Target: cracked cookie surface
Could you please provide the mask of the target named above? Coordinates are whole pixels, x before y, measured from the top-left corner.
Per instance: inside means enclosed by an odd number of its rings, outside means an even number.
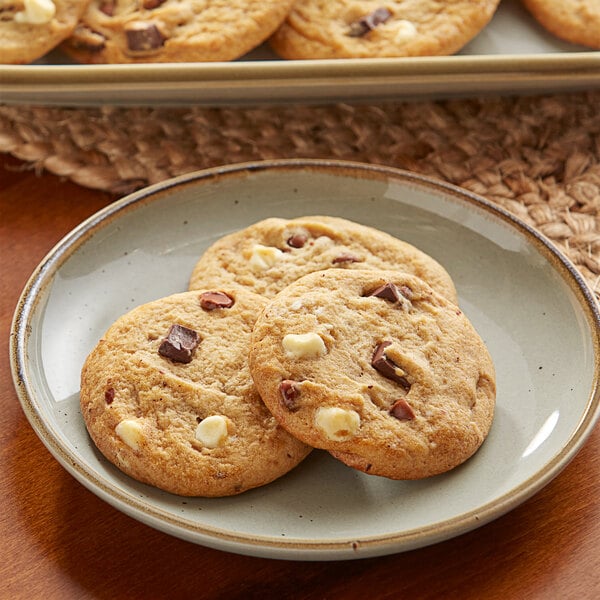
[[[391,271],[342,271],[331,269],[307,275],[293,283],[271,300],[254,327],[249,361],[252,376],[265,403],[281,424],[291,433],[309,445],[326,450],[346,464],[361,471],[394,479],[417,479],[445,472],[468,459],[481,445],[489,432],[495,408],[495,374],[492,360],[483,341],[460,309],[435,292],[422,280],[410,275]]]
[[[298,278],[311,272],[331,268],[342,270],[367,269],[400,269],[416,275],[426,280],[437,290],[452,301],[457,302],[456,290],[449,274],[437,261],[417,248],[386,233],[342,218],[325,216],[307,216],[293,219],[269,218],[221,238],[206,250],[195,265],[190,280],[189,289],[218,285],[240,285],[264,296],[271,297]]]
[[[88,357],[82,370],[80,402],[82,414],[91,437],[102,453],[121,470],[138,480],[183,496],[227,496],[268,483],[289,471],[307,455],[310,449],[281,428],[262,402],[250,376],[247,358],[251,333],[257,314],[265,305],[265,299],[244,290],[212,289],[177,294],[140,306],[117,320],[107,331]]]
[[[480,32],[490,21],[496,10],[500,0],[450,0],[445,2],[416,0],[382,1],[374,0],[298,0],[281,26],[269,40],[271,46],[281,57],[291,59],[352,58],[450,55],[458,51]]]

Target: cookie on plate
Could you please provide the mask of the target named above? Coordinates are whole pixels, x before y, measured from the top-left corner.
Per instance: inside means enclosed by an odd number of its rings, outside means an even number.
[[[93,0],[73,34],[61,47],[64,51],[79,62],[90,63],[178,62],[207,61],[226,61],[236,59],[262,43],[280,24],[293,4],[293,0],[241,0],[229,2],[211,2],[204,0],[189,0],[185,2],[178,0]]]
[[[431,257],[413,246],[379,230],[337,217],[319,216],[308,216],[292,219],[270,218],[223,237],[206,250],[194,267],[190,280],[190,289],[223,284],[238,284],[267,297],[272,297],[290,283],[302,276],[312,272],[329,268],[346,269],[398,269],[407,271],[423,278],[444,295],[453,301],[457,301],[456,291],[450,276],[442,266]]]
[[[269,40],[271,47],[283,58],[298,59],[395,57],[449,55],[458,51],[480,32],[490,21],[496,10],[500,0],[450,0],[442,3],[424,0],[381,1],[377,0],[298,0],[282,25]]]
[[[0,5],[0,64],[25,64],[33,62],[54,48],[71,34],[88,5],[90,0],[8,0]]]
[[[483,341],[458,307],[435,292],[420,278],[392,271],[342,271],[329,269],[304,276],[278,294],[259,317],[254,328],[249,361],[252,376],[264,401],[276,418],[289,432],[309,445],[326,450],[346,464],[363,472],[395,479],[418,479],[445,472],[465,461],[480,447],[489,432],[495,408],[495,374],[492,360]]]
[[[183,496],[222,496],[233,495],[270,482],[292,469],[308,454],[310,448],[288,434],[269,413],[252,382],[247,361],[250,337],[256,316],[267,301],[245,290],[220,289],[180,293],[140,306],[117,320],[108,330],[88,357],[82,370],[80,401],[82,414],[91,437],[101,452],[120,469],[137,480]]]
[[[538,22],[552,34],[568,42],[587,46],[596,49],[600,49],[600,3],[596,0],[522,0],[524,5]]]

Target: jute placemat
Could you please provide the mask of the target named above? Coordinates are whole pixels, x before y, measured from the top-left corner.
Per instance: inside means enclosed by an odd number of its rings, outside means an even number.
[[[202,168],[250,160],[301,157],[344,159],[390,165],[428,175],[465,187],[506,208],[550,238],[573,261],[596,294],[600,296],[600,92],[531,97],[501,97],[356,105],[239,107],[129,108],[125,107],[71,108],[0,106],[0,151],[25,160],[32,168],[45,169],[82,185],[121,195],[151,183]]]

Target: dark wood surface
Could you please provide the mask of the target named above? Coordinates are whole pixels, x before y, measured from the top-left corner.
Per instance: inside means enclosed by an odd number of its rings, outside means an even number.
[[[115,199],[108,194],[78,187],[48,174],[40,175],[15,159],[0,154],[0,255],[2,290],[0,305],[0,598],[104,598],[109,599],[211,598],[388,599],[583,599],[600,598],[600,432],[597,428],[568,467],[538,494],[508,514],[468,534],[426,548],[385,557],[341,562],[299,562],[264,559],[231,554],[188,543],[157,531],[122,514],[85,489],[57,463],[34,433],[21,409],[11,379],[8,349],[9,331],[15,305],[28,276],[53,245],[82,220]]]

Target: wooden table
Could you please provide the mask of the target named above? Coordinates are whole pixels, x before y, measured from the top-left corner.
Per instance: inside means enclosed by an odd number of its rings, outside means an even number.
[[[0,298],[0,408],[1,412],[0,443],[0,598],[80,598],[141,599],[168,598],[229,599],[240,598],[399,599],[457,598],[466,599],[600,599],[600,431],[597,427],[579,454],[558,477],[534,497],[505,516],[468,534],[426,548],[386,557],[343,562],[297,562],[262,559],[231,554],[188,543],[159,532],[120,513],[81,486],[50,455],[27,422],[12,385],[8,355],[8,343],[11,318],[21,290],[34,267],[62,236],[92,213],[114,200],[109,194],[85,189],[47,174],[39,175],[13,158],[0,155],[0,251],[2,290]]]

